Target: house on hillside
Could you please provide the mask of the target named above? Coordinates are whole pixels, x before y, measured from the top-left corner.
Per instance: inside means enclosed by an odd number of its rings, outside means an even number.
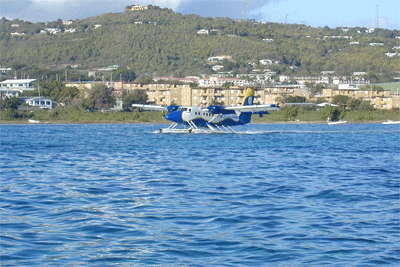
[[[6,68],[8,67],[2,68],[0,66],[0,73],[5,73],[13,70],[11,69],[13,68]]]
[[[198,80],[199,87],[222,87],[227,84],[238,86],[244,86],[245,81],[244,79],[225,77],[209,77],[207,78],[203,78]]]
[[[62,21],[62,24],[65,25],[70,25],[74,22],[71,20],[67,20],[69,21]]]
[[[0,94],[3,96],[17,96],[21,93],[25,91],[32,91],[36,89],[35,84],[36,79],[10,79],[2,82],[0,82]]]
[[[128,11],[137,11],[146,10],[149,8],[146,6],[135,5],[131,6],[129,9],[128,7]]]
[[[76,32],[76,28],[68,28],[70,29],[65,29],[65,33],[72,33]]]
[[[206,60],[208,60],[208,62],[213,62],[211,63],[222,61],[225,59],[230,60],[233,58],[230,56],[216,56],[214,57],[210,57]]]
[[[201,29],[197,31],[197,34],[203,34],[208,35],[209,34],[209,30],[205,29]]]
[[[9,33],[13,36],[21,36],[25,35],[25,33],[21,33],[15,32],[13,33]]]
[[[383,43],[369,43],[370,46],[382,46],[385,44]]]

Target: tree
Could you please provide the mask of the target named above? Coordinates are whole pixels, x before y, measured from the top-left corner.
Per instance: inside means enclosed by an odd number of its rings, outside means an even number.
[[[334,104],[336,104],[343,107],[344,106],[345,106],[347,102],[350,98],[349,96],[339,95],[337,95],[333,97],[332,102]]]
[[[132,71],[128,69],[125,67],[118,67],[117,69],[113,71],[113,74],[114,80],[122,79],[120,80],[127,82],[131,82],[135,80],[136,78],[136,74]]]
[[[370,111],[374,110],[374,106],[370,104],[372,103],[369,101],[362,101],[362,102],[358,107],[359,110],[362,111]]]
[[[20,103],[20,101],[18,97],[8,97],[1,101],[1,108],[8,109],[10,109],[17,110]]]
[[[108,108],[114,106],[116,101],[114,95],[113,97],[114,88],[110,87],[109,88],[107,87],[103,84],[99,84],[94,86],[90,92],[88,97],[84,102],[84,106],[89,109]]]
[[[340,120],[341,116],[340,118],[341,113],[340,109],[337,107],[333,107],[330,105],[326,105],[321,111],[321,117],[322,119],[326,119],[330,121],[336,121]]]
[[[48,97],[57,102],[62,102],[68,105],[72,102],[73,98],[78,97],[80,92],[78,88],[74,87],[66,87],[62,82],[58,81],[51,81],[47,82],[39,82],[38,87],[38,88],[33,91],[27,91],[22,94],[24,96],[41,96]]]
[[[60,92],[59,96],[58,101],[60,101],[67,105],[71,105],[71,104],[74,99],[74,98],[78,97],[80,93],[78,88],[76,87],[64,87],[62,91]]]
[[[348,99],[346,103],[347,108],[351,110],[358,110],[359,106],[361,105],[363,101],[361,99],[353,98],[352,97]]]
[[[147,76],[139,76],[135,81],[135,82],[140,83],[150,83],[154,82],[152,78],[153,77]]]
[[[284,111],[283,109],[285,119],[289,120],[293,120],[297,117],[298,113],[298,109],[294,107],[293,107],[288,106],[284,108]]]
[[[0,97],[1,105],[2,110],[4,107],[6,110],[3,115],[5,119],[10,119],[10,120],[21,117],[17,110],[20,102],[18,97],[8,97],[2,101]]]
[[[326,87],[323,84],[319,83],[318,84],[312,83],[305,83],[306,87],[309,89],[311,96],[314,96],[323,92],[321,91]]]
[[[124,92],[122,96],[123,104],[123,108],[130,108],[133,103],[140,104],[146,104],[148,99],[148,98],[147,94],[145,90],[137,89],[132,92],[126,93]]]
[[[305,97],[297,96],[286,95],[285,98],[285,103],[304,103],[306,102],[306,98]]]

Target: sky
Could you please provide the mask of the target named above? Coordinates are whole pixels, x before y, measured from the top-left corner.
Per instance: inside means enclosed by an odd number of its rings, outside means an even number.
[[[332,0],[328,1],[314,0],[0,0],[0,18],[5,17],[9,19],[19,19],[34,22],[48,22],[58,20],[81,19],[110,12],[114,13],[123,12],[125,6],[136,4],[166,7],[183,14],[196,14],[206,17],[227,17],[235,19],[254,19],[258,21],[297,24],[303,24],[313,27],[323,27],[327,26],[331,28],[342,27],[376,27],[378,17],[379,27],[394,30],[400,30],[400,0]]]

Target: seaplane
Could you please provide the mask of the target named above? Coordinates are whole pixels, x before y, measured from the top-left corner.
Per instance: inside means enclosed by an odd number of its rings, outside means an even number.
[[[257,114],[261,117],[271,111],[279,111],[280,107],[276,105],[272,104],[257,105],[253,104],[254,96],[254,89],[248,88],[241,106],[225,107],[218,105],[211,105],[206,108],[204,108],[193,106],[179,106],[175,105],[167,106],[162,106],[142,104],[132,104],[132,107],[142,110],[162,111],[167,112],[165,116],[166,120],[171,121],[171,125],[169,127],[160,129],[160,132],[165,133],[236,133],[232,126],[243,125],[250,123],[252,114]]]

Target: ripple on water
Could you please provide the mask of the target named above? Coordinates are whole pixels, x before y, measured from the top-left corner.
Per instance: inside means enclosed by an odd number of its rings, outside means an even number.
[[[346,125],[334,129],[325,125],[251,125],[239,135],[173,135],[153,134],[158,125],[2,125],[0,164],[0,212],[0,260],[2,265],[123,266],[205,266],[259,266],[266,265],[299,266],[332,265],[341,266],[400,265],[399,181],[398,170],[400,158],[396,156],[400,147],[400,129],[381,125]]]

